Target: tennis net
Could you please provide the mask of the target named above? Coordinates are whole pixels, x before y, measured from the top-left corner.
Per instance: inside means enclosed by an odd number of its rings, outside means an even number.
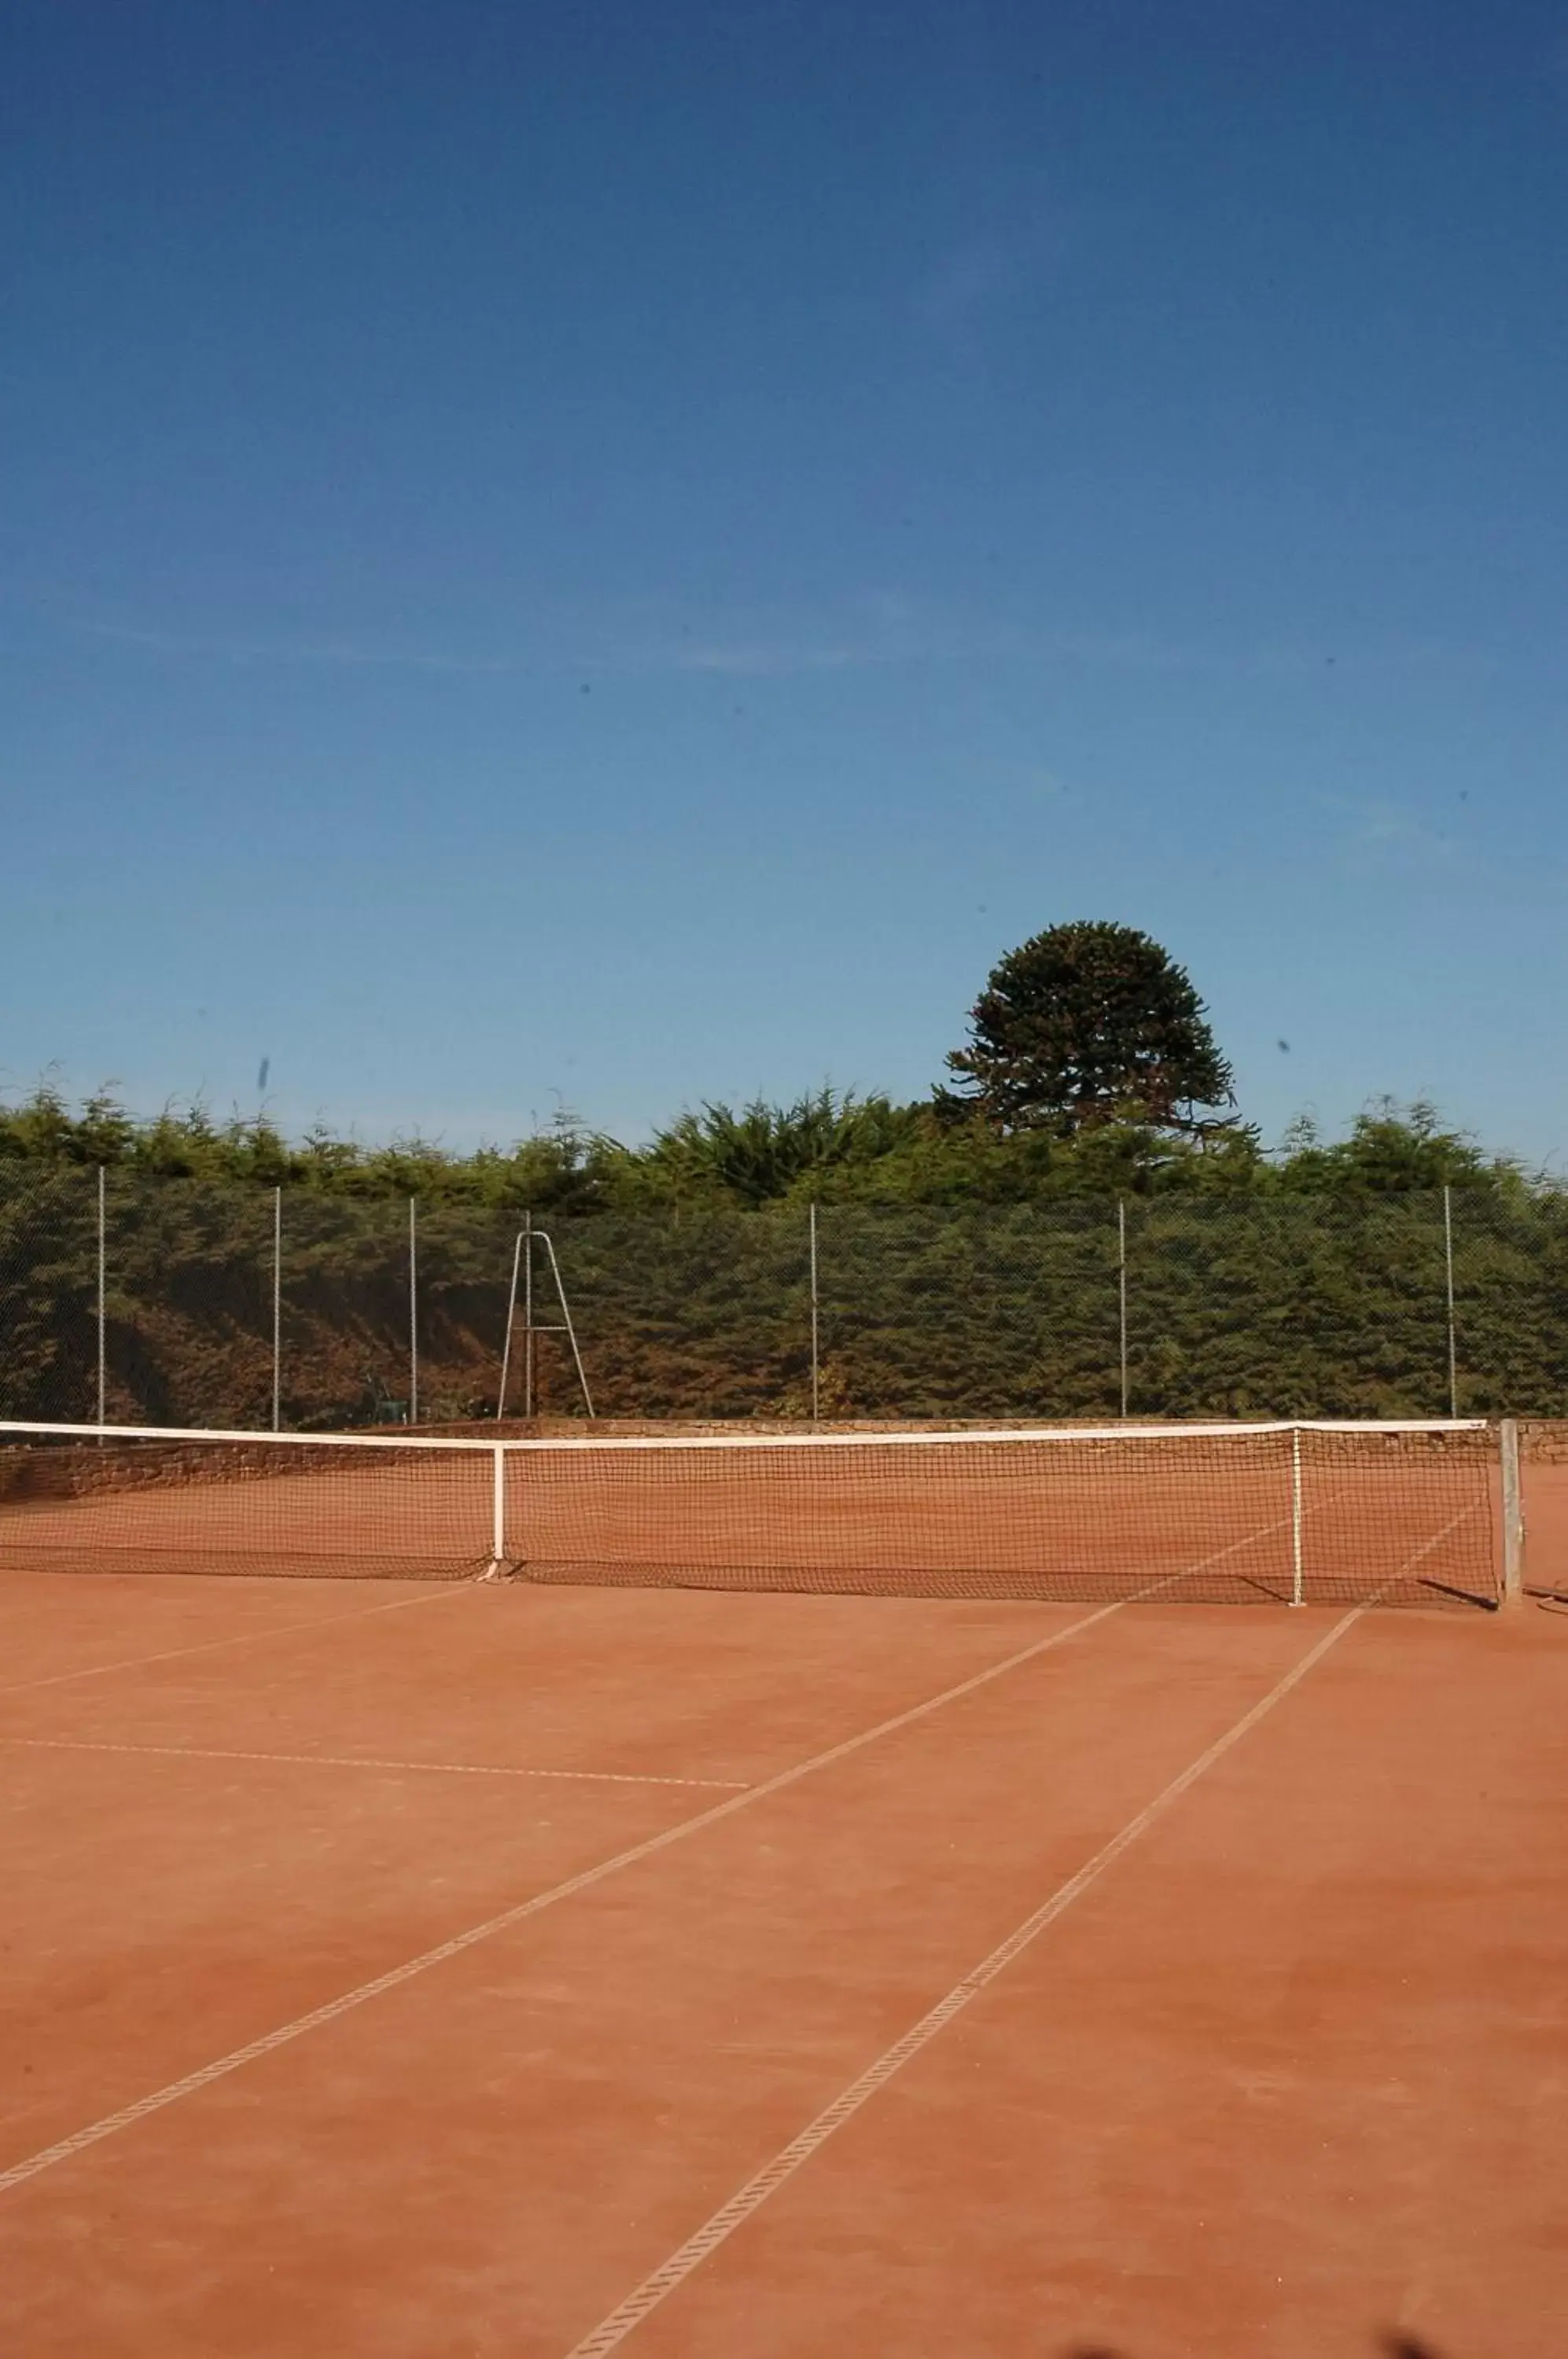
[[[0,1569],[463,1579],[498,1571],[536,1581],[1077,1601],[1142,1597],[1207,1602],[1498,1603],[1502,1592],[1499,1432],[1481,1421],[1445,1421],[604,1438],[520,1440],[257,1434],[0,1423]]]

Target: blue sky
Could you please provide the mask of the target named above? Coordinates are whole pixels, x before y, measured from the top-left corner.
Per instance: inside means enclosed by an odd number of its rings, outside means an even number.
[[[1568,17],[1559,5],[1441,0],[17,0],[1,34],[7,273],[0,574],[0,1088],[112,1080],[143,1110],[200,1090],[220,1113],[267,1095],[282,1124],[506,1140],[561,1104],[627,1138],[690,1103],[837,1084],[923,1093],[997,955],[1049,922],[1093,915],[1148,927],[1189,966],[1237,1070],[1242,1109],[1272,1136],[1302,1107],[1337,1127],[1373,1093],[1425,1093],[1490,1142],[1568,1169]]]

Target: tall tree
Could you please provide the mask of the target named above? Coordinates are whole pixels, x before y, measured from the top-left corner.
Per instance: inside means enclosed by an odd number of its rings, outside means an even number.
[[[1173,1130],[1201,1130],[1201,1110],[1234,1103],[1232,1071],[1214,1042],[1204,1006],[1185,971],[1148,934],[1110,921],[1077,921],[1049,928],[1001,959],[971,1013],[971,1042],[946,1059],[962,1087],[943,1098],[947,1107],[972,1106],[1006,1130],[1047,1125],[1077,1132],[1130,1113]]]

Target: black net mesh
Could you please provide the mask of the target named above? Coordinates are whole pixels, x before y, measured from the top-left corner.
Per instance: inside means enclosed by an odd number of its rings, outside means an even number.
[[[500,1563],[531,1580],[1041,1599],[1492,1604],[1497,1598],[1496,1443],[1487,1430],[1256,1428],[787,1439],[484,1444],[13,1431],[0,1436],[0,1565],[31,1569],[458,1576]]]
[[[494,1453],[404,1442],[346,1444],[289,1437],[286,1441],[188,1437],[0,1434],[0,1568],[71,1572],[183,1572],[219,1575],[459,1579],[485,1571],[492,1560]]]

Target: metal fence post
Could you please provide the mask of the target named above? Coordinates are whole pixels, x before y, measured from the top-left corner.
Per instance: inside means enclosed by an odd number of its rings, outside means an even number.
[[[524,1214],[524,1413],[525,1419],[531,1419],[535,1414],[536,1368],[533,1299],[534,1295],[534,1263],[532,1235],[532,1216],[530,1209]]]
[[[418,1265],[417,1240],[417,1198],[411,1194],[408,1201],[408,1283],[410,1371],[408,1420],[410,1427],[418,1423],[419,1415]]]
[[[1119,1414],[1125,1419],[1128,1413],[1127,1304],[1126,1212],[1124,1198],[1117,1198],[1118,1253]]]
[[[102,1428],[106,1422],[106,1166],[100,1163],[97,1174],[97,1256],[96,1291],[97,1368],[96,1372],[97,1423]]]
[[[809,1248],[811,1339],[811,1417],[814,1428],[820,1420],[820,1311],[817,1205],[813,1199],[809,1205]]]
[[[272,1320],[272,1371],[271,1425],[274,1431],[280,1431],[281,1313],[282,1190],[278,1185],[274,1190]]]
[[[1443,1190],[1445,1271],[1449,1415],[1455,1419],[1458,1416],[1455,1310],[1454,1305],[1454,1280],[1451,1187],[1445,1183]]]

